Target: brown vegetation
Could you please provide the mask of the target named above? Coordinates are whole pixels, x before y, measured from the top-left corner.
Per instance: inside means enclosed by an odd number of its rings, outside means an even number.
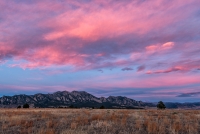
[[[38,109],[0,109],[0,133],[7,134],[82,134],[99,133],[114,134],[112,133],[121,134],[181,134],[185,133],[194,134],[200,133],[200,129],[199,125],[200,121],[200,111],[196,110],[132,110],[100,109]]]

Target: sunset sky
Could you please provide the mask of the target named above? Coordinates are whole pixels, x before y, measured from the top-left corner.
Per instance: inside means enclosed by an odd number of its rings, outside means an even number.
[[[184,102],[200,102],[200,0],[104,0],[11,0],[0,0],[0,96],[7,95],[45,93],[51,93],[64,90],[71,91],[75,90],[88,92],[98,97],[102,96],[106,97],[110,95],[115,96],[126,96],[136,100],[149,101],[153,102],[161,100],[165,101]]]

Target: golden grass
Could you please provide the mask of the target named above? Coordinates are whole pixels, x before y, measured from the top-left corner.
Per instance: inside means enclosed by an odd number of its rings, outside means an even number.
[[[90,110],[92,109],[0,109],[0,133],[7,134],[13,133],[20,134],[79,134],[102,133],[111,134],[115,133],[122,134],[184,134],[188,133],[191,134],[195,134],[200,133],[200,111],[196,110],[130,110],[96,109]]]

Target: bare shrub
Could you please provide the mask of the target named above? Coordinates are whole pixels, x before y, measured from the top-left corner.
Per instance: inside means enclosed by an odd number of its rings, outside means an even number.
[[[72,122],[71,125],[71,129],[76,129],[78,125],[78,123]]]

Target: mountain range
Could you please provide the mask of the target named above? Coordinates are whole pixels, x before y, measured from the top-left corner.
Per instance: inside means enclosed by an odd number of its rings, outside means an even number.
[[[92,108],[90,107],[98,108],[102,106],[106,108],[138,108],[151,107],[155,107],[155,104],[151,103],[141,102],[143,101],[137,101],[126,97],[118,96],[110,96],[106,98],[104,97],[99,97],[101,98],[95,97],[95,96],[84,91],[74,91],[70,92],[66,91],[60,91],[50,94],[43,94],[39,93],[34,95],[20,95],[8,96],[4,96],[0,98],[0,107],[5,108],[12,108],[16,107],[20,105],[21,106],[26,103],[30,105],[30,107],[50,108],[55,107],[69,107],[71,106],[80,108],[83,107]]]
[[[46,108],[69,107],[74,106],[72,107],[83,108],[98,108],[102,106],[106,108],[126,108],[135,109],[152,108],[156,108],[156,103],[137,101],[136,100],[121,96],[110,96],[106,98],[105,97],[101,97],[99,98],[95,96],[84,91],[74,91],[70,92],[66,91],[60,91],[50,94],[43,94],[39,93],[34,95],[29,95],[21,94],[23,95],[6,96],[0,97],[0,108],[17,108],[15,107],[21,106],[27,103],[28,104],[32,107],[41,108]],[[200,107],[200,102],[188,103],[167,102],[163,103],[165,104],[167,108],[175,108],[188,109],[186,108],[195,109],[199,109]]]

